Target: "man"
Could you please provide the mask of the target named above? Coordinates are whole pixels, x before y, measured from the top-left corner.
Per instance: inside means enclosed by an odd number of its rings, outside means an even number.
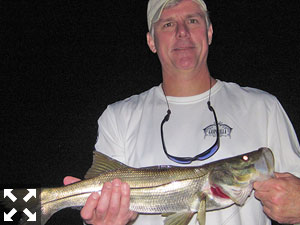
[[[138,167],[165,164],[177,165],[167,157],[162,148],[160,125],[168,108],[172,111],[170,118],[164,128],[164,141],[169,153],[176,156],[188,155],[193,156],[208,148],[214,141],[216,128],[212,114],[207,107],[207,101],[211,102],[218,116],[221,133],[220,147],[217,153],[203,162],[193,162],[193,165],[200,165],[247,152],[263,146],[272,148],[276,161],[275,171],[284,172],[288,171],[300,176],[299,144],[291,124],[281,106],[275,97],[260,90],[249,88],[242,88],[236,84],[223,82],[212,78],[208,70],[207,59],[209,45],[212,43],[213,29],[208,16],[205,3],[201,0],[181,0],[177,1],[159,0],[150,0],[148,4],[148,27],[147,42],[150,50],[158,55],[162,68],[163,84],[140,94],[116,103],[109,106],[99,119],[99,134],[95,149],[131,166]],[[265,225],[271,223],[263,211],[270,217],[282,223],[300,223],[300,191],[300,179],[290,173],[276,173],[276,177],[265,182],[258,182],[254,184],[256,198],[252,195],[243,207],[233,206],[228,208],[207,213],[206,224],[239,224],[248,225],[258,224]],[[90,196],[81,212],[81,216],[89,224],[126,224],[131,221],[135,220],[134,224],[163,224],[163,218],[158,215],[139,215],[129,210],[130,189],[127,184],[116,179],[111,183],[105,183],[101,195],[94,193]],[[76,178],[66,177],[65,184],[76,181]],[[195,224],[197,219],[193,218],[190,224]]]

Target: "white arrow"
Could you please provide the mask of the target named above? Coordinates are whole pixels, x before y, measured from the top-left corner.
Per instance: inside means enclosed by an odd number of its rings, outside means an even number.
[[[4,189],[4,198],[7,197],[8,197],[14,202],[18,199],[10,192],[14,189]]]
[[[32,214],[26,207],[23,211],[28,217],[28,220],[26,221],[36,221],[36,212]]]
[[[7,215],[4,211],[4,221],[14,221],[10,218],[12,218],[13,215],[14,217],[14,215],[17,211],[14,207]]]
[[[36,199],[36,189],[26,189],[28,190],[28,194],[23,198],[25,202],[29,202],[28,201],[31,197],[35,197]]]

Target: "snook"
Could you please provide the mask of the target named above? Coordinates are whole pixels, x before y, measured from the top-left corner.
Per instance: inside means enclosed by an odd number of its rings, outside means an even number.
[[[41,190],[40,200],[41,214],[41,224],[45,224],[54,213],[64,208],[82,206],[84,205],[89,195],[93,192],[101,192],[103,183],[107,181],[111,181],[115,178],[119,178],[130,185],[131,192],[130,209],[137,212],[147,214],[161,214],[168,215],[165,221],[165,225],[174,224],[188,224],[193,215],[197,212],[197,217],[199,224],[204,225],[206,211],[221,209],[229,206],[233,204],[243,205],[250,194],[252,190],[252,182],[267,179],[273,176],[274,164],[274,159],[271,150],[267,148],[261,148],[258,150],[245,154],[221,160],[198,167],[153,166],[155,167],[135,168],[129,167],[107,156],[94,151],[93,165],[88,171],[83,181],[66,186],[55,188],[45,188]],[[20,224],[26,224],[26,219],[22,219]]]

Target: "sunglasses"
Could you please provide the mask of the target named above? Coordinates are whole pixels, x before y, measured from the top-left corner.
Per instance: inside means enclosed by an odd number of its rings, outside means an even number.
[[[219,149],[220,141],[220,137],[218,123],[217,117],[215,111],[211,105],[210,101],[207,102],[208,108],[212,113],[213,113],[216,127],[216,140],[215,142],[210,148],[203,152],[193,157],[181,157],[170,155],[167,151],[167,150],[164,139],[163,127],[165,123],[169,120],[171,114],[171,110],[168,108],[166,116],[164,118],[161,123],[161,139],[163,147],[163,149],[168,158],[173,161],[177,163],[184,164],[189,164],[194,161],[202,161],[207,159],[214,155],[218,150]]]

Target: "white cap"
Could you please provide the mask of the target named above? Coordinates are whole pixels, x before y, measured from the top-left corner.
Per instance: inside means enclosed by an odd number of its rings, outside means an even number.
[[[150,30],[152,25],[159,20],[161,13],[165,6],[170,0],[149,0],[148,4],[147,13],[147,18],[148,28],[150,32]],[[204,1],[202,0],[193,0],[195,1],[199,3],[199,4],[206,13],[207,11],[207,7]]]

